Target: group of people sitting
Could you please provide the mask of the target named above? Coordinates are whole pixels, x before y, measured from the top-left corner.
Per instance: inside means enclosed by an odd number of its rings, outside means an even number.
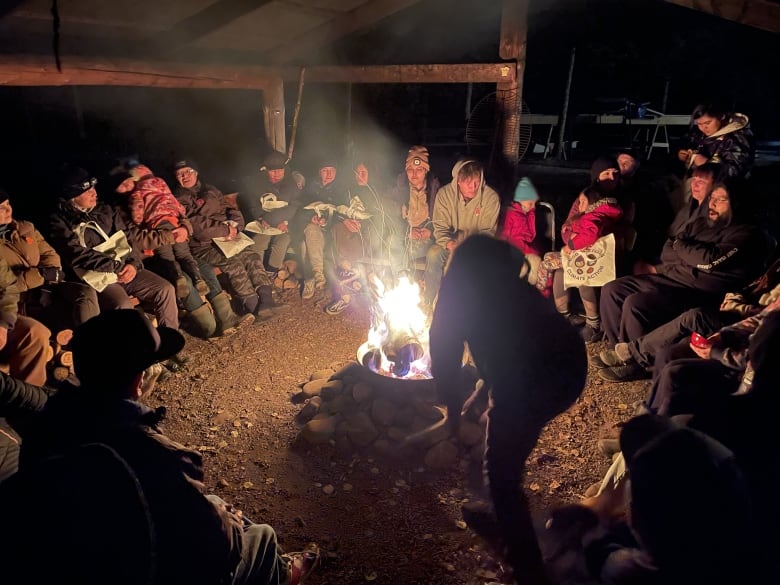
[[[2,375],[1,407],[44,412],[30,429],[0,419],[0,483],[19,469],[19,434],[25,435],[21,465],[73,455],[69,448],[98,443],[131,464],[160,528],[160,543],[169,554],[157,569],[172,583],[216,572],[208,582],[253,582],[261,574],[271,582],[299,583],[317,562],[316,548],[282,557],[270,527],[251,523],[222,499],[203,496],[201,456],[163,436],[157,426],[162,416],[137,401],[153,384],[153,365],[167,359],[172,368],[185,360],[179,318],[181,309],[195,335],[229,335],[256,320],[268,320],[284,309],[272,289],[290,253],[298,256],[303,300],[330,289],[329,315],[343,311],[372,271],[395,279],[422,271],[423,305],[434,313],[431,334],[432,366],[451,411],[460,411],[463,397],[454,392],[465,340],[492,394],[486,458],[495,508],[515,570],[535,583],[545,582],[541,557],[519,489],[526,460],[545,424],[574,401],[585,384],[586,344],[606,338],[610,347],[589,358],[602,377],[613,382],[654,375],[652,391],[636,412],[648,416],[694,415],[745,394],[745,412],[761,404],[751,387],[760,377],[752,346],[780,304],[780,282],[771,239],[751,221],[742,189],[753,159],[745,117],[704,106],[696,111],[689,144],[678,153],[685,166],[679,208],[669,227],[643,222],[648,206],[655,206],[636,157],[627,151],[594,161],[589,185],[578,194],[561,229],[560,251],[543,240],[546,224],[535,215],[540,195],[529,178],[519,180],[509,206],[502,208],[499,194],[486,184],[482,163],[466,158],[454,163],[451,182],[440,188],[425,147],[411,146],[393,189],[378,189],[370,180],[369,162],[357,162],[345,181],[335,160],[323,160],[309,186],[283,153],[272,152],[234,198],[201,180],[199,166],[187,158],[172,165],[177,186],[172,190],[143,163],[127,160],[109,174],[103,200],[98,200],[94,175],[74,166],[62,172],[58,205],[42,233],[32,223],[14,219],[9,195],[0,191],[0,358],[9,364],[10,376]],[[579,285],[584,317],[574,309],[562,277],[565,256],[588,248],[608,234],[615,234],[618,278],[602,287]],[[603,547],[594,570],[610,582],[620,583],[624,573],[665,583],[672,569],[648,543],[617,539],[645,555],[627,569]],[[45,362],[51,329],[75,328],[72,344],[75,377],[47,403]],[[213,526],[214,544],[174,542],[182,533],[176,522],[197,512],[191,526]],[[189,494],[181,509],[165,514],[171,484]],[[204,550],[192,572],[182,572],[178,554]],[[19,498],[29,484],[8,482],[10,493]],[[637,445],[623,460],[632,474]],[[156,319],[156,327],[134,307],[136,302]],[[516,400],[517,379],[523,379],[522,400]],[[103,458],[107,452],[78,455]],[[456,431],[458,416],[449,417]]]
[[[470,416],[482,388],[490,387],[485,458],[492,508],[464,507],[464,516],[477,528],[495,523],[517,581],[539,584],[551,582],[550,566],[558,578],[593,580],[610,585],[689,583],[777,583],[780,573],[774,558],[780,509],[770,491],[778,479],[772,459],[777,445],[765,434],[774,413],[779,377],[776,357],[780,324],[780,267],[774,238],[756,222],[761,210],[751,209],[749,171],[754,157],[746,117],[703,106],[696,111],[689,141],[677,154],[684,167],[674,216],[664,225],[649,225],[641,220],[649,206],[662,207],[669,198],[647,198],[646,178],[637,173],[638,160],[625,152],[612,159],[597,159],[591,170],[592,183],[577,197],[561,230],[562,250],[542,253],[534,238],[536,192],[527,178],[518,182],[514,201],[499,232],[512,246],[490,238],[471,237],[457,248],[443,281],[433,316],[430,341],[433,375],[448,407],[450,428],[456,433],[461,416]],[[598,444],[614,461],[603,481],[594,485],[582,502],[553,511],[547,522],[548,558],[543,558],[521,486],[525,473],[525,462],[546,424],[573,404],[585,384],[588,362],[602,379],[617,382],[653,377],[651,387],[617,437],[605,437]],[[572,310],[561,279],[562,259],[573,251],[585,249],[609,233],[632,245],[617,246],[617,277],[601,287],[579,287],[585,319]],[[465,344],[486,383],[468,398],[460,371]],[[587,343],[606,338],[608,347],[591,345],[587,356]],[[555,561],[578,554],[582,564]]]

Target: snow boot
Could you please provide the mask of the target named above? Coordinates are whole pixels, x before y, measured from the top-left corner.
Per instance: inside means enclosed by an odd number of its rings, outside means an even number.
[[[239,329],[254,322],[255,317],[250,313],[240,316],[233,311],[230,301],[226,293],[222,291],[211,300],[211,304],[214,311],[214,315],[217,325],[217,336],[226,336],[234,334]]]
[[[217,330],[217,323],[208,303],[204,303],[203,305],[188,313],[188,318],[194,335],[203,339],[207,339],[213,336]]]

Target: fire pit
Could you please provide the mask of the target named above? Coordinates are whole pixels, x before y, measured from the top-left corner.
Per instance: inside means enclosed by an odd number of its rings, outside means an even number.
[[[421,299],[419,285],[403,276],[395,288],[386,290],[381,280],[375,278],[372,284],[377,300],[372,306],[370,327],[367,340],[358,350],[358,361],[376,373],[396,378],[430,378],[430,359],[428,353],[428,340],[429,318],[420,306]]]
[[[358,361],[351,362],[337,372],[326,370],[313,373],[310,381],[303,385],[298,397],[305,403],[297,417],[301,427],[299,439],[309,445],[328,445],[347,458],[356,451],[372,451],[379,454],[418,463],[420,454],[426,466],[432,469],[452,469],[464,450],[477,460],[482,460],[484,429],[481,424],[463,420],[459,437],[451,437],[446,424],[446,409],[439,405],[434,381],[430,375],[428,349],[428,322],[425,314],[419,306],[419,286],[402,278],[397,288],[386,291],[377,283],[377,302],[373,308],[368,340],[358,348]],[[473,383],[476,379],[473,369],[468,371]]]

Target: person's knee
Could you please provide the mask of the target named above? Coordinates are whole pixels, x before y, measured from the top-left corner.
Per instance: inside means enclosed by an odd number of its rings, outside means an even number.
[[[172,299],[175,303],[176,296],[175,287],[171,283],[167,281],[162,281],[157,286],[157,293],[160,298],[165,300]]]
[[[30,348],[42,348],[48,345],[51,335],[51,331],[44,325],[38,321],[31,319],[20,319],[17,323],[17,327],[21,327],[20,346]]]
[[[444,259],[444,249],[437,244],[433,244],[428,250],[426,254],[426,259],[429,265],[443,265]]]
[[[706,322],[706,313],[704,309],[700,308],[694,308],[688,310],[681,314],[680,318],[680,322],[683,327],[692,331],[699,331]]]

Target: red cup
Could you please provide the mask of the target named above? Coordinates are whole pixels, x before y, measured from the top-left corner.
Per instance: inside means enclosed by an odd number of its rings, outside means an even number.
[[[708,348],[711,344],[705,337],[698,333],[696,332],[691,334],[691,344],[695,347],[702,349]]]

